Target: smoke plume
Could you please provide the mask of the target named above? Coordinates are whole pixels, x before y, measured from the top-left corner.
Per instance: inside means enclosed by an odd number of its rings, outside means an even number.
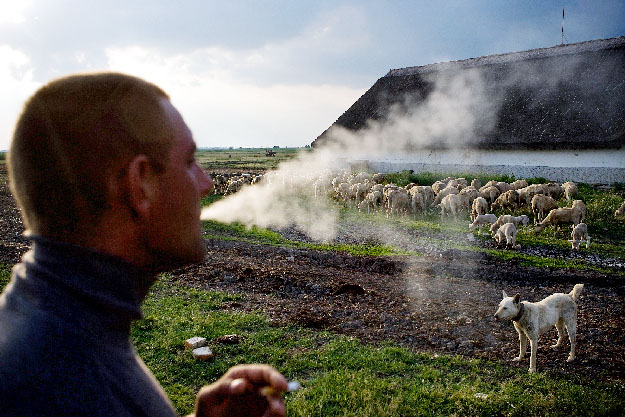
[[[328,242],[335,238],[337,231],[337,217],[336,206],[327,197],[332,178],[346,168],[346,161],[362,159],[374,159],[383,155],[421,148],[434,143],[452,147],[460,147],[475,140],[476,132],[484,130],[484,126],[492,126],[496,101],[488,97],[479,70],[464,71],[461,76],[439,77],[433,90],[423,102],[417,103],[409,97],[392,107],[383,120],[369,121],[367,127],[356,132],[334,126],[325,145],[312,151],[303,151],[294,159],[281,164],[276,171],[269,172],[260,184],[245,186],[235,194],[214,203],[202,211],[202,219],[228,223],[236,221],[251,226],[278,228],[293,226],[305,233],[314,240]]]

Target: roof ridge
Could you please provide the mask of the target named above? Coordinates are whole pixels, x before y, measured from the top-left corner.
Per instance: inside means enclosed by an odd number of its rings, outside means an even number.
[[[586,41],[575,43],[535,49],[476,57],[460,60],[435,63],[419,66],[406,67],[397,69],[391,69],[384,77],[395,76],[403,76],[449,69],[458,69],[476,67],[491,64],[512,62],[537,58],[542,58],[566,55],[587,52],[592,52],[625,46],[625,36],[611,38]]]

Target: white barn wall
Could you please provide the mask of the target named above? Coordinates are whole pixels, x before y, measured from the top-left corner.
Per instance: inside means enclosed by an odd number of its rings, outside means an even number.
[[[494,150],[426,150],[407,153],[396,153],[380,155],[370,159],[363,155],[348,162],[353,169],[362,168],[378,172],[396,172],[404,170],[412,170],[416,172],[432,172],[453,174],[458,173],[506,174],[521,178],[541,177],[558,182],[571,181],[595,184],[611,184],[615,182],[625,182],[625,148],[615,149],[581,150],[543,150],[539,151],[517,150],[512,151]]]

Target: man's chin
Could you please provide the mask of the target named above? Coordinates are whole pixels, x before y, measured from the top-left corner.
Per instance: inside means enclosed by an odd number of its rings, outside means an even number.
[[[207,249],[205,241],[203,239],[193,250],[189,250],[178,254],[162,253],[156,258],[154,265],[156,272],[165,272],[191,264],[203,262],[207,253]]]

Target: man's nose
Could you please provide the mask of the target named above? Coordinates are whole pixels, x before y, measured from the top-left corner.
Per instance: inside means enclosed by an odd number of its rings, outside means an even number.
[[[211,176],[206,173],[201,167],[199,167],[200,173],[200,179],[199,183],[200,187],[200,193],[202,197],[207,195],[213,190],[214,186]]]

